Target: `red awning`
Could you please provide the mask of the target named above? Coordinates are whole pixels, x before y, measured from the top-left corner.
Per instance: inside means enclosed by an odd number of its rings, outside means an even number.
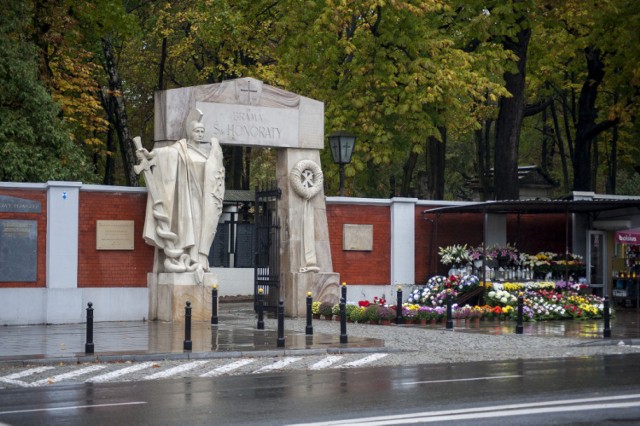
[[[635,245],[640,245],[640,228],[631,229],[616,231],[615,236],[615,242],[617,243]]]

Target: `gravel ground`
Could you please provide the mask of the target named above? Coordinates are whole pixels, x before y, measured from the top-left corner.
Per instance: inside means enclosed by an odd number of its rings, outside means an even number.
[[[406,326],[385,326],[349,323],[347,327],[347,336],[381,339],[385,341],[385,347],[393,353],[376,364],[379,365],[414,364],[431,364],[472,361],[492,361],[516,359],[532,359],[591,356],[636,353],[640,353],[640,342],[634,340],[632,345],[620,341],[604,339],[599,340],[558,337],[509,334],[495,335],[473,332]],[[314,333],[334,334],[339,332],[339,323],[335,321],[322,321],[313,321]],[[305,319],[287,319],[285,328],[304,333],[306,323]],[[277,327],[276,320],[268,319],[265,322],[266,327]]]

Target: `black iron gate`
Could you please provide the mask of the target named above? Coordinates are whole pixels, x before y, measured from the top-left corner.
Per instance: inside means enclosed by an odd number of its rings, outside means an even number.
[[[254,300],[254,306],[257,310],[258,293],[260,289],[264,292],[264,310],[270,312],[276,312],[279,299],[280,279],[280,224],[278,216],[278,200],[281,196],[281,191],[275,184],[270,188],[256,189],[255,198],[255,258],[254,281],[255,285]]]

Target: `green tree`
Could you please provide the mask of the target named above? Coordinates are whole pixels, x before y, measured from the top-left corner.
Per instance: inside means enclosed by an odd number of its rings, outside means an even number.
[[[33,11],[30,4],[26,2],[10,2],[1,10],[0,30],[0,116],[0,181],[37,182],[52,180],[77,180],[92,181],[89,165],[81,147],[72,141],[67,125],[60,117],[60,108],[54,101],[39,77],[39,71],[36,46],[27,35],[31,31],[29,27]]]
[[[280,65],[289,89],[325,101],[326,133],[336,130],[351,130],[359,136],[353,161],[346,168],[347,194],[361,196],[388,196],[394,189],[388,187],[390,178],[402,175],[401,195],[409,195],[418,157],[429,152],[431,168],[444,168],[447,135],[463,133],[479,126],[478,121],[484,112],[480,105],[507,94],[492,73],[484,73],[489,66],[499,69],[499,63],[507,57],[499,46],[489,42],[476,52],[469,52],[459,47],[456,32],[449,34],[442,29],[449,24],[451,10],[440,1],[416,1],[383,3],[376,1],[346,2],[306,2],[303,7],[290,10],[284,23],[287,36],[279,46]],[[443,191],[432,182],[432,193],[442,195]],[[327,180],[335,182],[336,171],[329,171]],[[325,164],[332,163],[327,150],[322,158]],[[435,177],[440,171],[430,171]],[[445,185],[440,178],[438,185]]]

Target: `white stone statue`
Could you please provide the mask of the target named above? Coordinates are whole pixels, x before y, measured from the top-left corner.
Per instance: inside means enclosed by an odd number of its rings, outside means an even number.
[[[215,235],[218,222],[223,206],[225,173],[221,148],[217,139],[213,138],[209,141],[203,141],[205,129],[201,121],[202,113],[197,109],[196,118],[188,120],[186,125],[187,139],[182,139],[169,146],[156,148],[151,153],[142,147],[139,137],[134,139],[137,148],[136,154],[141,163],[135,168],[137,173],[143,172],[149,192],[143,236],[147,243],[160,249],[164,255],[163,270],[157,272],[196,272],[197,282],[202,283],[203,273],[209,271],[208,255]]]

